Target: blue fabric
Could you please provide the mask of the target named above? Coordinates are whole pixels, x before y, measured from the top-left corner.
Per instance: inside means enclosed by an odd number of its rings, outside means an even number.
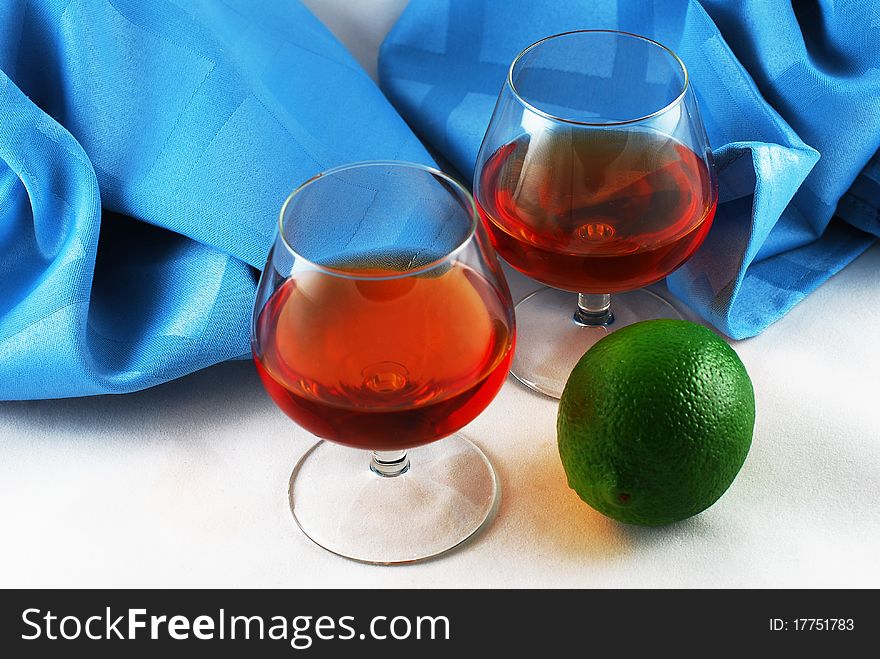
[[[220,361],[249,354],[249,326],[256,279],[272,241],[281,203],[294,186],[321,170],[347,162],[377,158],[428,161],[428,156],[399,116],[349,54],[307,10],[291,0],[0,0],[0,399],[27,399],[130,391],[154,385]]]
[[[466,176],[472,175],[476,155],[510,62],[527,45],[547,35],[582,28],[619,29],[652,37],[675,49],[688,66],[715,154],[720,180],[720,201],[715,223],[702,249],[684,266],[668,278],[670,288],[700,314],[731,337],[742,338],[757,334],[867,248],[880,230],[880,3],[863,0],[668,0],[413,0],[382,46],[379,72],[384,90],[415,130]]]

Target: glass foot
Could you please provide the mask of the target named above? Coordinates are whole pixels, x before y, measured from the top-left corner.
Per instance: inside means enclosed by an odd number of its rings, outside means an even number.
[[[581,357],[592,345],[612,331],[642,320],[663,318],[682,319],[681,314],[667,301],[658,295],[645,289],[613,294],[611,300],[612,323],[602,326],[582,326],[573,321],[578,299],[577,294],[550,288],[544,288],[528,296],[516,305],[517,345],[511,372],[514,377],[528,387],[543,394],[558,399],[572,370]]]
[[[398,476],[383,476],[371,470],[371,453],[322,441],[310,449],[297,464],[290,478],[289,501],[295,520],[304,533],[318,545],[338,555],[364,563],[387,564],[415,562],[436,556],[460,545],[489,524],[497,511],[499,489],[495,473],[489,461],[479,448],[461,435],[453,435],[437,442],[407,451],[411,466]]]

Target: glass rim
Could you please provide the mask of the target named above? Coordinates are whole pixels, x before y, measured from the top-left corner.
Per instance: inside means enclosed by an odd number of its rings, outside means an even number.
[[[444,264],[461,252],[473,239],[480,219],[474,197],[463,184],[435,167],[409,161],[387,160],[369,160],[345,164],[327,169],[311,177],[296,187],[287,197],[282,205],[279,215],[277,234],[284,247],[294,257],[294,263],[303,262],[314,269],[334,276],[360,280],[387,280],[400,279],[427,272]],[[337,268],[321,265],[303,256],[290,243],[284,234],[285,216],[288,208],[298,195],[321,179],[346,171],[380,166],[414,170],[429,174],[449,185],[465,203],[469,216],[470,224],[462,240],[442,256],[424,265],[394,275],[373,275],[344,268]]]
[[[620,30],[604,29],[579,29],[554,34],[543,38],[533,43],[521,51],[509,65],[506,83],[517,100],[528,109],[538,115],[554,121],[583,126],[598,127],[617,126],[643,122],[663,114],[680,103],[689,89],[690,83],[689,71],[681,58],[669,47],[653,39],[637,34]],[[684,76],[680,92],[674,99],[664,106],[648,114],[637,118],[615,121],[593,122],[558,116],[544,110],[526,100],[520,93],[513,80],[513,73],[522,58],[528,53],[548,41],[576,34],[610,34],[640,40],[660,48],[671,56],[678,65]]]

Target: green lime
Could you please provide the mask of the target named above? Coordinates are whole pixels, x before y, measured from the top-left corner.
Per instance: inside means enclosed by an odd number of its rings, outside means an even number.
[[[582,357],[570,375],[560,401],[557,423],[559,453],[570,485],[586,503],[607,516],[630,524],[659,525],[687,518],[708,508],[727,490],[743,464],[750,447],[755,417],[754,389],[744,366],[732,348],[709,328],[687,321],[654,319],[627,326],[600,340]]]

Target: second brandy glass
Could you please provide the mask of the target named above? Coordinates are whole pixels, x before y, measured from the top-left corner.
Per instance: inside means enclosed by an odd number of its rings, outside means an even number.
[[[533,294],[516,306],[519,343],[511,373],[529,387],[558,399],[571,370],[586,350],[609,331],[644,319],[681,317],[669,303],[643,287],[660,280],[684,263],[703,242],[716,211],[717,187],[712,156],[685,65],[670,49],[648,38],[616,31],[584,30],[551,36],[528,47],[513,61],[476,161],[474,193],[496,250],[514,268],[550,287]]]
[[[432,556],[460,544],[489,520],[498,497],[493,468],[479,448],[455,432],[478,416],[500,390],[508,372],[514,345],[513,307],[505,279],[469,192],[441,172],[420,165],[390,162],[352,164],[323,173],[297,188],[284,205],[277,237],[260,281],[253,315],[252,344],[257,369],[267,390],[278,406],[301,426],[322,440],[303,457],[291,476],[289,498],[296,521],[311,540],[337,554],[371,563],[409,562]]]

